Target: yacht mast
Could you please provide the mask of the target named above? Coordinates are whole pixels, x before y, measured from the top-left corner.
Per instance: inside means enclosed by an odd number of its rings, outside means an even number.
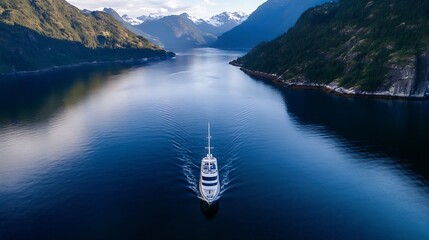
[[[211,155],[211,144],[210,146],[211,141],[209,140],[211,140],[210,129],[210,123],[208,123],[208,156],[210,159]]]

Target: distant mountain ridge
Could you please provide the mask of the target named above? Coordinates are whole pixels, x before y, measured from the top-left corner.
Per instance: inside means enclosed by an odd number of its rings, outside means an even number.
[[[250,16],[243,12],[222,12],[222,13],[212,16],[210,19],[206,20],[199,18],[193,17],[186,13],[183,14],[187,14],[189,19],[198,25],[202,23],[206,23],[214,27],[220,27],[226,25],[232,25],[237,26],[243,22]],[[164,17],[170,16],[172,15],[164,15],[166,16],[155,14],[143,15],[139,17],[135,18],[129,17],[126,13],[122,17],[124,21],[125,21],[133,25],[138,25],[144,23],[142,22],[158,20]]]
[[[207,20],[203,20],[201,19],[197,22],[196,23],[197,25],[202,31],[210,33],[214,35],[218,36],[230,30],[239,25],[245,21],[246,21],[249,15],[246,14],[242,12],[224,12],[214,16]]]
[[[139,20],[141,19],[131,17],[126,14],[125,14],[120,17],[126,22],[132,25],[138,25],[143,23],[143,20]]]
[[[167,49],[174,50],[190,48],[207,46],[212,43],[216,40],[216,36],[212,34],[201,31],[194,22],[190,19],[188,14],[182,14],[180,15],[174,15],[161,18],[157,20],[150,21],[146,21],[136,27],[141,30],[151,35],[158,37],[163,44]]]
[[[286,32],[291,27],[294,25],[303,12],[312,7],[332,0],[269,0],[260,6],[241,24],[221,35],[212,46],[220,48],[251,48],[262,42],[272,40]]]
[[[168,49],[174,49],[172,50],[210,46],[217,38],[217,36],[225,32],[242,23],[247,17],[246,13],[238,12],[232,13],[224,12],[214,16],[207,21],[193,17],[186,13],[180,15],[162,16],[151,14],[147,16],[142,16],[138,18],[143,23],[132,26],[140,30],[158,38],[162,44],[164,46]],[[135,22],[133,19],[125,18],[124,21]]]
[[[122,16],[122,19],[128,23],[134,25],[130,28],[129,26],[126,28],[131,29],[136,28],[148,35],[142,35],[148,37],[151,35],[161,41],[155,43],[157,43],[169,49],[179,49],[208,46],[216,40],[217,36],[237,26],[247,19],[248,15],[242,12],[224,12],[210,18],[209,20],[200,19],[193,17],[186,13],[179,15],[162,16],[156,14],[152,14],[145,16],[141,16],[137,18],[131,18],[126,15]]]
[[[143,15],[139,17],[136,18],[141,21],[142,21],[142,23],[147,21],[151,21],[160,19],[166,16],[162,15],[154,14],[150,14],[146,16],[144,15]]]
[[[135,34],[139,36],[141,36],[147,39],[151,42],[159,46],[163,46],[162,42],[156,37],[153,36],[137,28],[136,26],[129,23],[122,18],[114,9],[110,8],[104,8],[103,11],[111,16],[116,20],[123,26]]]
[[[167,52],[144,38],[136,35],[125,28],[109,15],[102,12],[93,12],[85,14],[75,7],[63,0],[1,0],[0,5],[0,26],[1,30],[0,39],[0,72],[5,72],[31,70],[67,64],[74,64],[86,61],[100,61],[123,60],[131,58],[141,58],[153,56],[168,56]]]
[[[243,12],[224,12],[210,18],[210,19],[206,21],[209,24],[217,27],[225,25],[232,23],[239,25],[247,19],[249,15]]]

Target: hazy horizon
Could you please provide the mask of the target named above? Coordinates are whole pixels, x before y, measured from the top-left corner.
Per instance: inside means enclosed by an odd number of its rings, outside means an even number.
[[[90,2],[85,0],[67,0],[68,2],[81,9],[96,10],[101,10],[104,8],[113,8],[121,15],[126,14],[132,17],[138,17],[143,15],[147,15],[152,13],[162,15],[169,15],[185,13],[198,18],[207,19],[214,15],[224,12],[235,12],[239,11],[244,12],[247,14],[251,14],[259,6],[267,0],[237,0],[233,1],[221,0],[171,0],[167,1],[149,0],[146,1],[134,0],[125,1],[121,0],[103,0],[94,2]]]

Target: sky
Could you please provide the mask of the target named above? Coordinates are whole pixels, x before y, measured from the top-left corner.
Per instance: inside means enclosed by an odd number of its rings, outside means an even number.
[[[241,11],[250,14],[260,5],[267,0],[164,0],[94,0],[66,0],[71,4],[81,9],[96,10],[101,10],[106,7],[115,9],[120,15],[127,14],[132,17],[136,17],[153,13],[161,15],[165,15],[180,14],[185,12],[192,16],[199,18],[207,19],[216,14],[226,11],[230,12]]]

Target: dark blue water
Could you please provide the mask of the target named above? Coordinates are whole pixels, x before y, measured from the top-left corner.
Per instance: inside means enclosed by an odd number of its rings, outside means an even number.
[[[263,81],[251,78],[227,63],[243,53],[198,48],[192,52],[179,54],[174,60],[139,67],[113,66],[88,67],[24,79],[0,81],[0,239],[317,239],[429,239],[429,104],[425,101],[380,100],[331,96],[319,91],[283,89]],[[221,196],[215,207],[207,208],[198,197],[199,162],[206,153],[206,124],[211,121],[214,153],[220,164]]]

